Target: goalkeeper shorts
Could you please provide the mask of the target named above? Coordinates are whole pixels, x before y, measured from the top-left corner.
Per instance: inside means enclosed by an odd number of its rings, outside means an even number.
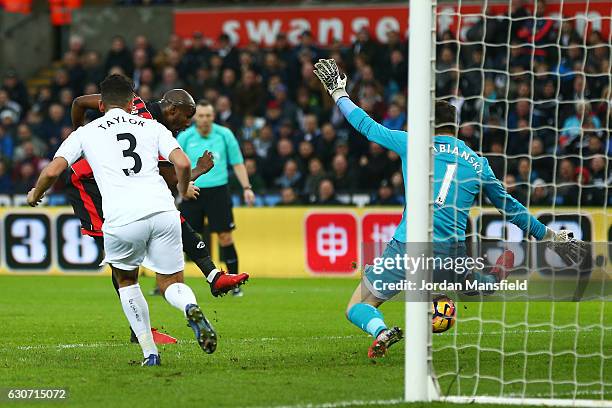
[[[386,246],[381,256],[377,257],[373,265],[368,265],[363,274],[363,283],[373,295],[382,300],[388,300],[402,291],[402,283],[406,281],[406,270],[403,262],[398,265],[397,258],[402,260],[407,256],[406,249],[407,244],[392,239]],[[456,266],[464,264],[457,261],[467,258],[467,250],[464,242],[454,242],[451,243],[417,244],[423,249],[427,248],[433,255],[437,262],[431,262],[432,268],[432,282],[463,282],[472,272],[468,269]],[[449,269],[447,265],[454,265]]]

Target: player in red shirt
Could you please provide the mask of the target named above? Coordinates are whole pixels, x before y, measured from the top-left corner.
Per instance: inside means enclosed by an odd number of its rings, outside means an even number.
[[[82,234],[92,236],[101,250],[103,250],[102,225],[103,219],[101,196],[92,171],[86,160],[80,159],[63,174],[68,199],[81,223]],[[188,126],[195,111],[195,104],[189,93],[181,89],[167,91],[159,102],[146,103],[135,94],[133,104],[134,108],[132,113],[145,118],[157,120],[176,135],[179,132]],[[181,217],[183,250],[200,269],[209,283],[213,296],[220,296],[245,283],[249,278],[248,274],[230,275],[216,268],[206,247],[189,224]],[[86,109],[99,109],[100,94],[78,96],[73,102],[71,114],[74,129],[84,124]],[[210,152],[205,152],[192,171],[192,180],[209,171],[214,165]],[[173,167],[164,158],[160,158],[160,173],[172,190],[177,182]],[[154,336],[156,340],[169,341],[162,338],[162,334],[157,332]],[[118,291],[118,285],[113,275],[112,280],[116,291]],[[132,341],[136,337],[132,334]]]

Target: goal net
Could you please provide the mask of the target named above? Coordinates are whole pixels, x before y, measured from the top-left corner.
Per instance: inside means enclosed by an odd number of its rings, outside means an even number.
[[[491,257],[512,243],[516,262],[509,280],[527,280],[530,286],[542,288],[540,295],[495,301],[457,299],[457,325],[445,333],[431,335],[430,354],[440,399],[462,402],[592,406],[612,406],[612,307],[609,301],[612,271],[608,262],[612,223],[609,158],[612,153],[611,122],[612,3],[608,1],[515,0],[511,1],[438,2],[436,9],[435,77],[431,85],[437,99],[445,99],[456,107],[460,117],[458,137],[475,151],[487,158],[495,174],[517,200],[524,204],[536,218],[554,230],[570,229],[576,237],[591,243],[586,269],[567,267],[504,217],[481,195],[468,220],[467,241],[492,244],[498,251],[489,250]]]

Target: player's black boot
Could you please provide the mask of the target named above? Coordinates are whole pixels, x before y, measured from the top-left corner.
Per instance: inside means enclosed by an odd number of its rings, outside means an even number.
[[[189,327],[190,325],[200,346],[206,353],[211,354],[216,350],[217,342],[217,335],[214,329],[201,310],[198,305],[192,304],[188,304],[185,309]]]

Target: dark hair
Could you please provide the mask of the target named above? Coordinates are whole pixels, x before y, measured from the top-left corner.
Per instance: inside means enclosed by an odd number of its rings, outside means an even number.
[[[134,95],[133,83],[130,79],[123,75],[119,74],[113,74],[106,77],[100,84],[101,97],[104,104],[108,106],[125,106],[133,99]]]
[[[435,129],[436,133],[456,134],[457,126],[456,112],[456,108],[448,102],[443,100],[438,100],[435,104]]]
[[[212,106],[212,103],[206,99],[201,99],[197,101],[197,106],[201,106],[205,107],[208,106]]]

